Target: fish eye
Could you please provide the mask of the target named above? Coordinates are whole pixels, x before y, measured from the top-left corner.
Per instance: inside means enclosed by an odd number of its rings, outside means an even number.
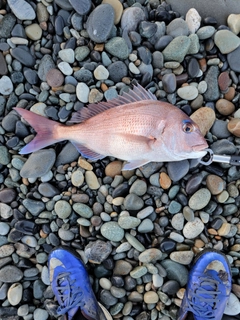
[[[194,125],[191,121],[187,120],[186,120],[182,122],[184,123],[183,124],[182,128],[185,133],[190,133],[194,131]]]

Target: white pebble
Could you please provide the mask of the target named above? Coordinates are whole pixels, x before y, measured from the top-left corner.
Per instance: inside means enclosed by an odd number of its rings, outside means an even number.
[[[76,93],[78,100],[84,103],[87,103],[88,102],[89,92],[90,92],[89,88],[84,82],[80,82],[80,84],[79,82],[76,88]]]
[[[94,77],[98,80],[104,80],[108,79],[109,73],[109,72],[104,66],[100,65],[94,70]]]
[[[3,76],[0,80],[0,94],[5,95],[10,95],[12,93],[13,89],[13,85],[11,79],[7,76]]]
[[[231,292],[226,306],[224,312],[224,314],[229,315],[238,315],[240,312],[240,302],[238,298],[237,298],[235,294],[232,293]]]
[[[134,74],[140,74],[140,70],[137,68],[133,62],[130,62],[129,65],[129,70]]]
[[[58,53],[61,60],[68,63],[73,63],[74,61],[74,53],[73,49],[69,48],[68,49],[64,49],[59,51],[59,53]]]
[[[185,20],[188,26],[190,33],[194,33],[199,29],[201,22],[201,17],[198,12],[195,8],[190,8],[186,15],[186,19]]]
[[[22,284],[18,283],[15,283],[11,285],[8,291],[7,295],[9,303],[13,306],[17,305],[21,300],[22,298],[23,289]]]
[[[60,62],[58,65],[58,67],[63,74],[66,75],[71,75],[73,72],[73,70],[69,64],[70,63],[64,62]]]
[[[190,100],[194,100],[198,95],[198,89],[196,87],[192,86],[188,85],[190,86],[185,86],[180,88],[177,90],[177,94],[183,99]]]

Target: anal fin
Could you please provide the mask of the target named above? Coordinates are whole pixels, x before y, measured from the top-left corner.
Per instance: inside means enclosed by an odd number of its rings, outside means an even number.
[[[95,152],[89,149],[81,144],[78,144],[74,142],[72,142],[72,143],[79,152],[83,156],[91,160],[96,160],[103,159],[105,156]]]

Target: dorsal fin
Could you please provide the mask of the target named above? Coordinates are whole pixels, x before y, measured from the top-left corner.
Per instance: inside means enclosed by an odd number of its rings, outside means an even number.
[[[70,123],[78,123],[86,120],[96,115],[105,111],[106,110],[122,105],[132,103],[137,101],[150,100],[157,100],[155,96],[149,91],[145,90],[141,85],[137,84],[138,85],[134,85],[133,89],[130,89],[128,93],[124,92],[122,96],[119,95],[118,97],[111,100],[107,102],[94,103],[89,105],[86,107],[84,107],[77,112],[73,114],[71,119],[67,122]]]

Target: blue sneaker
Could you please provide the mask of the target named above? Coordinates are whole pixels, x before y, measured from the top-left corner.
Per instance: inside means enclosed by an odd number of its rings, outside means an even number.
[[[180,308],[178,320],[182,320],[186,319],[188,315],[192,315],[195,320],[218,320],[222,319],[224,310],[231,291],[231,273],[228,261],[224,254],[218,251],[211,249],[204,249],[196,258],[193,266],[190,272],[187,286],[182,303]]]
[[[68,320],[76,319],[101,320],[112,319],[108,313],[105,317],[105,311],[107,312],[105,308],[100,308],[91,287],[88,274],[83,263],[78,255],[70,249],[66,247],[57,247],[50,252],[48,262],[49,275],[52,288],[59,305],[57,311],[58,315],[67,315]]]

